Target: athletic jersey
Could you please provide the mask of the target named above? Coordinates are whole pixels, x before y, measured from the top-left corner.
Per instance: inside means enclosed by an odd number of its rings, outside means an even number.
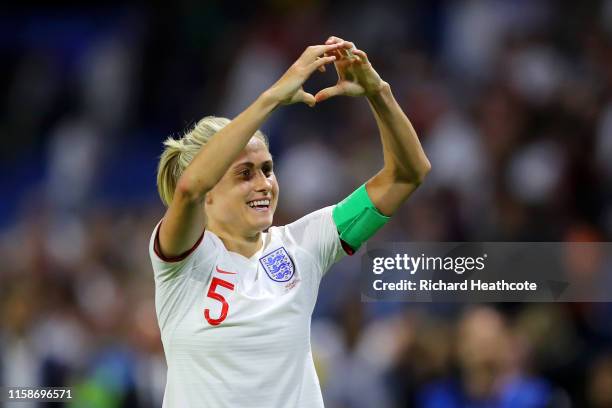
[[[149,248],[155,278],[156,310],[168,367],[168,372],[163,407],[181,408],[198,407],[266,407],[324,407],[311,352],[310,337],[310,323],[321,277],[344,253],[332,216],[332,207],[326,207],[285,226],[270,228],[263,236],[263,247],[250,258],[227,250],[221,240],[208,230],[185,259],[173,262],[164,259],[154,250],[159,225],[154,229]]]

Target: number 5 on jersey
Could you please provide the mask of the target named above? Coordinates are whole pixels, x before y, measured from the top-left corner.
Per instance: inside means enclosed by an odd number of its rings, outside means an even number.
[[[234,291],[234,284],[230,282],[224,280],[217,277],[213,277],[207,294],[207,297],[214,299],[218,301],[222,304],[220,316],[217,319],[211,318],[209,309],[207,307],[204,311],[204,315],[209,324],[216,326],[223,322],[226,318],[229,310],[229,306],[225,298],[221,294],[216,291],[218,286],[221,286]]]

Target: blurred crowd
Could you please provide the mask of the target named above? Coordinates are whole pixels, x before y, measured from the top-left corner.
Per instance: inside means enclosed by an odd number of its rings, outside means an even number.
[[[0,15],[1,86],[0,215],[0,385],[71,386],[77,391],[74,407],[161,407],[166,369],[153,302],[153,282],[147,247],[151,232],[164,211],[156,194],[155,171],[163,140],[169,135],[179,136],[204,115],[234,117],[282,74],[308,44],[322,43],[331,34],[356,42],[386,81],[417,130],[433,168],[425,183],[376,237],[375,241],[609,241],[612,236],[612,1],[479,0],[398,2],[371,0],[362,3],[305,1],[251,3],[179,2],[163,9],[141,5],[113,6],[106,3],[77,8],[8,9]],[[609,304],[425,304],[361,302],[359,286],[359,254],[337,264],[323,280],[312,327],[312,346],[326,404],[330,408],[401,407],[595,407],[612,407],[612,324]],[[274,224],[281,225],[343,198],[380,169],[382,156],[376,125],[365,100],[336,97],[311,109],[305,106],[281,107],[265,124],[282,193]],[[335,83],[334,71],[314,74],[304,87],[312,92]]]

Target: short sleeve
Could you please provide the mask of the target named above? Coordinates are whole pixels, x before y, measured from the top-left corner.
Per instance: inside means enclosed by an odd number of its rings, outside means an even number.
[[[205,231],[202,236],[194,245],[194,247],[182,256],[177,258],[167,258],[162,256],[156,249],[156,242],[161,222],[161,220],[155,228],[152,234],[149,245],[149,252],[156,282],[165,282],[186,274],[196,274],[205,275],[211,273],[218,251],[217,245],[209,233]],[[206,276],[192,276],[199,280],[205,280]]]
[[[341,259],[345,254],[332,215],[333,206],[329,206],[311,213],[286,226],[288,232],[299,246],[311,255],[317,264],[322,276],[330,269],[333,264]]]

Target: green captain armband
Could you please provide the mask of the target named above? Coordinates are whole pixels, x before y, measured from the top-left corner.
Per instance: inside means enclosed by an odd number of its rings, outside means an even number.
[[[332,213],[333,219],[340,235],[340,239],[350,246],[356,252],[361,245],[371,237],[383,226],[387,223],[390,217],[384,215],[375,207],[367,193],[365,185],[364,184],[335,206]]]

